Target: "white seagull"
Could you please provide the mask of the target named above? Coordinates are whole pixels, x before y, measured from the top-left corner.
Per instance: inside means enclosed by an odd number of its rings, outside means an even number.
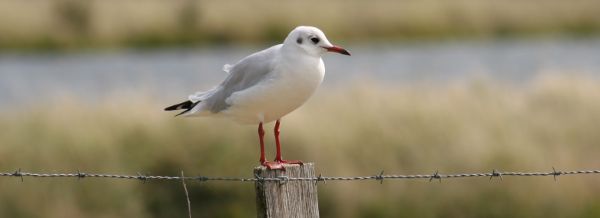
[[[166,111],[177,110],[185,110],[177,115],[190,116],[211,116],[228,117],[245,124],[258,124],[258,131],[260,143],[260,163],[270,169],[284,169],[282,164],[302,164],[301,161],[283,160],[281,156],[279,134],[280,119],[302,105],[314,92],[323,80],[325,69],[321,56],[327,52],[334,52],[346,55],[351,55],[348,51],[330,43],[323,32],[316,27],[300,26],[290,32],[282,44],[276,45],[248,56],[233,65],[224,65],[223,70],[229,74],[221,84],[205,92],[198,92],[189,96],[187,101],[165,108]],[[276,157],[274,161],[266,161],[264,150],[264,136],[263,123],[268,123],[276,120],[274,131],[276,143]]]

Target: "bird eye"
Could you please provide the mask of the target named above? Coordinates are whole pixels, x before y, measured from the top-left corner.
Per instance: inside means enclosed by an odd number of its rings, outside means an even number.
[[[316,37],[315,38],[311,38],[311,41],[315,44],[319,43],[320,39]]]
[[[303,41],[302,38],[297,38],[297,42],[298,44],[302,44]]]

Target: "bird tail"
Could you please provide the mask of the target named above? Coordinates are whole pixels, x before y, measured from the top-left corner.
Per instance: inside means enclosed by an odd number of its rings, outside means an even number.
[[[193,102],[188,100],[184,102],[170,106],[164,109],[166,111],[180,110],[185,109],[184,111],[176,115],[177,116],[181,115],[189,111],[195,107],[201,101]]]

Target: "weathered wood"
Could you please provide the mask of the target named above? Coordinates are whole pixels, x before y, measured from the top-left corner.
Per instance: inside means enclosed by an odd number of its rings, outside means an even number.
[[[317,184],[313,181],[290,181],[286,182],[256,182],[255,184],[257,207],[257,218],[285,218],[289,217],[300,218],[319,218],[317,191]],[[316,177],[313,163],[306,163],[303,165],[285,165],[285,171],[281,170],[268,170],[264,167],[258,167],[254,169],[255,174],[264,178],[276,178],[282,176],[286,176],[289,178],[297,178]]]

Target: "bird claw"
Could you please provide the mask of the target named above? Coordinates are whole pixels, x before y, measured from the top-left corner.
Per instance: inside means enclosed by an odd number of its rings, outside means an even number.
[[[303,162],[299,160],[276,160],[274,161],[266,161],[261,163],[261,165],[266,167],[267,169],[272,170],[281,170],[285,171],[284,163],[285,164],[292,164],[303,165]]]
[[[266,161],[262,163],[261,164],[261,165],[266,167],[267,169],[272,170],[279,170],[277,169],[284,170],[285,172],[285,168],[284,168],[282,163],[277,162],[273,161],[274,162]]]
[[[303,162],[299,160],[276,160],[274,161],[279,163],[286,164],[292,164],[303,165]]]

